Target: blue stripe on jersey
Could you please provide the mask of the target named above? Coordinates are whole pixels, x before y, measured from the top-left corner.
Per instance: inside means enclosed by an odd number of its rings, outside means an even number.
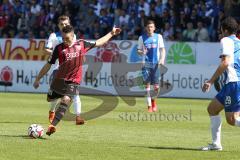
[[[159,60],[158,57],[158,48],[159,50],[158,41],[159,41],[158,38],[158,34],[154,33],[155,34],[151,37],[150,38],[147,34],[143,34],[142,36],[144,47],[147,48],[147,53],[145,57],[145,61],[146,63],[150,63],[157,64]]]
[[[58,41],[58,45],[59,44],[63,42],[61,33],[59,32],[55,32],[56,37]]]
[[[240,81],[240,40],[235,37],[237,36],[229,36],[229,38],[233,40],[234,44],[234,69],[236,72],[238,78]]]

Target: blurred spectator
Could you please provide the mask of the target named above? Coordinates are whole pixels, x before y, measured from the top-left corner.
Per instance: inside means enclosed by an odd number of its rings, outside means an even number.
[[[156,4],[155,11],[158,16],[162,16],[163,15],[163,11],[167,8],[167,6],[163,4],[162,0],[157,0]]]
[[[25,36],[25,34],[24,30],[19,30],[18,34],[14,37],[16,38],[23,39],[27,38]]]
[[[108,33],[110,28],[114,27],[112,26],[113,24],[111,19],[112,18],[108,16],[106,9],[101,9],[99,19],[100,24],[100,28],[101,32],[100,31],[100,36],[102,36]]]
[[[200,19],[198,15],[197,16],[197,11],[194,9],[193,9],[190,16],[188,21],[192,22],[194,28],[198,27],[197,26],[197,23]]]
[[[80,0],[0,0],[0,36],[10,38],[10,37],[31,38],[47,38],[51,32],[57,31],[56,23],[59,16],[65,14],[69,16],[74,27],[79,35],[86,38],[95,38],[103,35],[111,29],[113,25],[122,26],[122,33],[114,39],[135,39],[144,32],[145,23],[148,19],[152,19],[156,25],[156,32],[161,32],[168,40],[207,41],[218,41],[220,33],[219,28],[220,21],[227,16],[233,16],[240,21],[240,14],[239,10],[240,6],[239,0],[182,0]],[[204,27],[203,28],[199,27],[199,20],[201,22]],[[96,34],[92,34],[92,30],[96,30]]]
[[[89,31],[90,29],[89,33],[89,37],[92,39],[97,39],[101,37],[100,34],[101,30],[100,29],[100,24],[98,20],[95,20],[92,26],[90,26]]]
[[[40,13],[41,7],[37,2],[37,0],[31,0],[31,13],[35,16],[36,16]]]
[[[138,5],[137,1],[139,0],[128,0],[128,12],[129,14],[132,10],[136,15],[138,12]]]
[[[17,22],[17,30],[20,30],[18,31],[23,30],[27,30],[28,29],[28,25],[29,25],[27,20],[25,16],[24,17],[24,13],[20,13],[20,15]]]
[[[144,28],[146,23],[148,19],[146,15],[145,16],[145,12],[146,11],[142,10],[140,12],[140,27],[143,28]]]
[[[81,20],[80,20],[78,25],[77,23],[77,27],[82,31],[84,32],[82,33],[86,36],[84,37],[89,37],[90,35],[90,30],[91,26],[93,26],[95,21],[97,20],[97,17],[94,12],[92,8],[88,8],[88,10],[85,16],[83,16]]]
[[[52,6],[50,6],[49,11],[49,13],[48,11],[45,19],[46,20],[45,24],[46,23],[51,20],[54,20],[56,12],[54,7]]]
[[[120,27],[123,27],[127,25],[129,21],[129,16],[123,8],[120,12],[119,23]]]
[[[143,0],[139,0],[138,5],[138,12],[141,13],[139,12],[144,11],[146,16],[149,16],[150,11],[150,7],[148,3]]]
[[[209,35],[207,29],[204,27],[202,22],[200,20],[197,24],[196,36],[196,40],[199,42],[208,42],[209,40]]]
[[[141,34],[140,19],[135,13],[136,12],[132,11],[131,10],[129,19],[128,24],[128,30],[129,28],[128,34],[130,38],[131,36],[131,39],[138,39],[138,38]]]
[[[170,23],[165,23],[164,28],[162,32],[162,33],[164,40],[169,41],[170,40],[174,40],[174,34],[173,29],[170,25]]]
[[[155,10],[151,10],[150,12],[150,16],[147,18],[154,21],[156,27],[156,31],[157,33],[160,29],[161,25],[161,18],[156,14]]]
[[[0,30],[4,28],[8,22],[9,16],[8,16],[5,14],[4,13],[2,10],[0,13]]]
[[[31,40],[32,39],[36,38],[33,32],[34,31],[28,30],[28,33],[26,34],[26,38]]]
[[[196,32],[194,28],[193,27],[193,23],[192,22],[188,22],[187,24],[187,28],[183,31],[183,40],[186,41],[194,41],[195,40]]]

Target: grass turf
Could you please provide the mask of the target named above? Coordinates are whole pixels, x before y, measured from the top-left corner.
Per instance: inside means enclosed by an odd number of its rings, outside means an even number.
[[[26,136],[28,126],[33,123],[41,124],[46,130],[48,125],[48,104],[45,100],[46,96],[42,94],[0,93],[0,160],[8,160],[27,159],[36,160],[40,159],[49,160],[73,160],[77,159],[92,160],[147,160],[151,159],[172,160],[210,160],[214,159],[227,160],[239,159],[240,155],[239,128],[235,128],[227,125],[225,120],[223,120],[222,133],[222,143],[224,150],[220,152],[215,151],[209,152],[198,151],[198,148],[210,142],[209,118],[206,111],[209,100],[179,99],[162,98],[158,99],[158,104],[161,110],[154,115],[152,115],[146,112],[145,102],[144,98],[136,98],[136,105],[130,107],[118,97],[102,97],[107,104],[102,108],[94,112],[105,112],[112,103],[118,101],[117,106],[114,110],[98,118],[87,121],[87,124],[82,126],[76,126],[74,121],[62,121],[57,127],[57,132],[49,137],[44,135],[43,139],[32,139]],[[84,112],[90,111],[103,102],[96,96],[81,96],[82,108]],[[128,97],[128,101],[133,101],[134,97]]]

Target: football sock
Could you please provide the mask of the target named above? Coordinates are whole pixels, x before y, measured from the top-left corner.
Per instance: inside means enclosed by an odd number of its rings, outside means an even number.
[[[48,111],[55,112],[56,107],[58,103],[58,99],[51,101],[50,104],[50,110]]]
[[[237,117],[235,120],[235,126],[236,126],[240,127],[240,117]]]
[[[156,99],[151,99],[152,106],[156,105]]]
[[[80,97],[81,96],[77,95],[73,97],[73,103],[74,111],[77,116],[79,116],[81,112],[81,102]]]
[[[211,124],[212,139],[212,143],[217,145],[221,145],[221,123],[222,125],[221,120],[221,116],[219,115],[215,115],[217,116],[210,116]]]
[[[60,103],[59,107],[58,108],[55,113],[55,116],[51,124],[54,126],[56,126],[63,117],[68,107],[69,106],[63,103]]]
[[[151,99],[150,90],[150,86],[146,88],[147,96],[147,104],[148,106],[152,106]]]

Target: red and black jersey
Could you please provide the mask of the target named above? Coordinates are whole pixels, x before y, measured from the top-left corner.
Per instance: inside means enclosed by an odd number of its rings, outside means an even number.
[[[48,63],[53,64],[54,64],[57,59],[59,60],[59,69],[57,73],[55,78],[63,79],[67,81],[75,83],[80,84],[82,77],[82,70],[83,58],[86,53],[95,46],[96,43],[80,39],[75,42],[70,46],[66,45],[62,43],[56,46],[52,54],[48,59]]]

